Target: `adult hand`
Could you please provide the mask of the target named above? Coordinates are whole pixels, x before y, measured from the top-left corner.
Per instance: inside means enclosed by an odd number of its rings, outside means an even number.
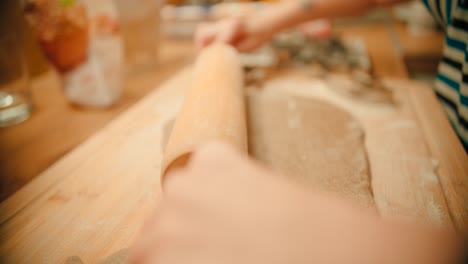
[[[449,263],[445,255],[439,253],[445,247],[450,247],[450,240],[429,228],[418,225],[394,224],[381,220],[378,216],[332,196],[304,188],[268,171],[223,144],[211,144],[194,153],[187,167],[168,175],[165,181],[163,199],[158,209],[144,226],[132,250],[132,263],[153,264],[240,264],[252,264],[267,263],[271,264],[298,263],[357,263],[361,264],[388,263]]]

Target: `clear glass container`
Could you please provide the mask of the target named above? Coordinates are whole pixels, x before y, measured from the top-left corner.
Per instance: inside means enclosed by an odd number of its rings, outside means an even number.
[[[32,104],[29,78],[25,61],[22,45],[14,35],[5,35],[0,37],[0,127],[3,127],[12,125],[28,119],[32,110]]]

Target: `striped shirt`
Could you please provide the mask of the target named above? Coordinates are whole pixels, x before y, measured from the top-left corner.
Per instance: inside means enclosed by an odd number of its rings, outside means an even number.
[[[465,149],[468,153],[468,43],[468,0],[422,0],[425,4],[439,24],[443,25],[446,35],[443,56],[438,68],[438,73],[435,85],[435,90],[437,95]]]

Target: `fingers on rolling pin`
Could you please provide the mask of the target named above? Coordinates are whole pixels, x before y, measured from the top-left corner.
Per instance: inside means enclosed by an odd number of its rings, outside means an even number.
[[[212,142],[205,144],[195,150],[191,155],[190,159],[184,167],[173,168],[168,170],[163,183],[164,193],[168,195],[175,195],[183,193],[191,189],[202,179],[209,179],[206,181],[214,184],[225,176],[226,168],[234,168],[238,169],[243,166],[247,166],[249,158],[245,153],[239,153],[238,148],[234,148],[231,144],[219,141],[212,141]],[[189,179],[186,175],[193,175]],[[188,171],[192,172],[189,174],[185,173]],[[222,184],[227,182],[221,180]]]
[[[164,181],[164,176],[172,169],[184,167],[197,147],[209,142],[216,141],[224,142],[243,152],[247,152],[247,136],[244,95],[244,77],[241,63],[235,49],[225,44],[213,44],[203,50],[197,59],[193,69],[190,86],[186,92],[181,110],[178,115],[166,147],[164,155],[161,180]]]

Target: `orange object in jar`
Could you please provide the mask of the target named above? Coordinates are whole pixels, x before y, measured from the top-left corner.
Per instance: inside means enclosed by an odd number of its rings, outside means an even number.
[[[72,5],[63,6],[54,0],[34,0],[27,3],[25,7],[25,11],[27,19],[37,35],[39,43],[47,57],[59,71],[64,72],[72,69],[86,61],[89,42],[89,21],[85,7],[81,3],[77,2]]]

